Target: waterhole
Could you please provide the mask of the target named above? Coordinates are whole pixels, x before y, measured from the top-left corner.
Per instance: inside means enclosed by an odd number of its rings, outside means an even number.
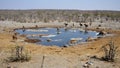
[[[60,46],[71,45],[79,44],[85,42],[87,42],[85,41],[89,38],[87,37],[93,37],[93,38],[97,37],[98,32],[94,31],[87,31],[80,29],[76,28],[72,29],[74,28],[69,29],[63,28],[41,28],[37,29],[20,29],[14,30],[21,35],[27,35],[25,36],[29,39],[36,39],[41,40],[35,43],[37,44],[41,44],[46,46],[50,46],[54,45],[58,46],[62,47]]]

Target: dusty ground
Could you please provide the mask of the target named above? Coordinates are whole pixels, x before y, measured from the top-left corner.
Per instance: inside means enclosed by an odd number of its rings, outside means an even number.
[[[101,47],[106,44],[112,39],[115,43],[115,45],[120,46],[120,42],[119,43],[120,37],[120,33],[119,29],[118,29],[120,25],[118,24],[115,25],[118,27],[113,29],[117,29],[116,30],[104,29],[106,31],[116,34],[115,36],[109,37],[101,38],[96,41],[90,42],[84,44],[80,44],[75,46],[71,46],[66,48],[62,48],[55,46],[46,46],[38,45],[21,41],[22,40],[25,38],[21,37],[23,38],[19,37],[19,38],[15,43],[12,39],[13,32],[12,31],[13,28],[20,28],[24,25],[26,27],[35,27],[33,26],[38,25],[42,27],[53,27],[57,26],[61,27],[64,26],[63,23],[55,24],[57,23],[52,24],[46,23],[47,24],[39,23],[34,24],[32,23],[28,24],[24,23],[20,24],[20,23],[11,24],[11,22],[0,22],[0,68],[8,68],[6,67],[10,66],[14,68],[41,68],[42,60],[43,56],[45,56],[43,67],[44,68],[84,68],[83,66],[86,62],[90,61],[94,63],[93,64],[90,68],[120,68],[120,64],[119,66],[120,60],[120,51],[119,51],[118,50],[118,54],[116,62],[113,63],[102,61],[98,59],[90,58],[92,56],[97,56],[99,58],[103,56],[103,52],[101,51]],[[4,62],[4,59],[9,56],[11,49],[11,48],[15,46],[16,45],[21,45],[25,47],[30,53],[32,58],[31,59],[29,62],[20,62],[8,63]],[[91,30],[96,30],[92,28],[92,26],[96,26],[97,28],[97,24],[90,26]],[[113,28],[113,26],[109,26],[111,27]],[[105,26],[106,25],[102,26],[105,27]],[[120,48],[120,47],[118,49],[120,50]],[[77,27],[77,24],[76,25]]]

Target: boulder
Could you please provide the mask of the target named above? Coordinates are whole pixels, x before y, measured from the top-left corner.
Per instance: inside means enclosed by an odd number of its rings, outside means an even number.
[[[71,38],[69,42],[71,43],[69,44],[74,44],[83,39],[81,38]]]
[[[52,39],[47,39],[47,43],[48,42],[52,41]]]

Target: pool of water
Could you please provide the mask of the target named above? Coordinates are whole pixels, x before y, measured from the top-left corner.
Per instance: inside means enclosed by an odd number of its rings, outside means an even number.
[[[15,30],[16,32],[22,35],[23,35],[23,34],[27,36],[27,38],[32,39],[38,39],[42,41],[36,43],[39,44],[40,44],[48,46],[49,46],[55,45],[60,46],[70,45],[75,44],[73,45],[78,44],[84,42],[85,42],[88,37],[96,37],[97,36],[97,32],[93,31],[87,31],[87,32],[83,30],[79,29],[72,29],[58,28],[60,29],[56,28],[41,28],[37,29],[24,29],[26,30],[21,29]],[[74,40],[77,39],[77,42],[73,43],[69,42],[72,40]]]

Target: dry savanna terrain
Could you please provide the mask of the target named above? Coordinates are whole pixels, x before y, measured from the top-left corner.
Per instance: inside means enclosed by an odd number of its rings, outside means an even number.
[[[120,22],[120,12],[118,11],[89,11],[69,10],[0,10],[0,68],[120,68]],[[104,32],[108,34],[112,34],[112,36],[107,36],[93,40],[88,41],[85,43],[80,44],[73,46],[66,47],[50,46],[46,46],[38,44],[25,42],[26,37],[21,35],[17,34],[17,39],[13,39],[13,35],[15,34],[14,28],[15,29],[23,28],[24,25],[24,28],[32,28],[37,26],[38,27],[66,27],[65,24],[66,23],[68,24],[67,28],[77,28],[81,29],[97,31],[99,32],[100,31]],[[7,58],[10,57],[15,47],[18,46],[18,45],[23,47],[25,53],[26,52],[28,57],[29,55],[31,59],[29,61],[21,62],[22,61],[16,62],[11,62],[7,61],[11,58]],[[114,43],[115,47],[117,47],[116,55],[114,61],[115,62],[109,62],[104,60],[103,61],[101,57],[105,57],[103,56],[105,55],[103,50],[102,47],[109,43],[112,40]],[[88,26],[83,26],[86,24]],[[74,23],[74,27],[73,25]]]

